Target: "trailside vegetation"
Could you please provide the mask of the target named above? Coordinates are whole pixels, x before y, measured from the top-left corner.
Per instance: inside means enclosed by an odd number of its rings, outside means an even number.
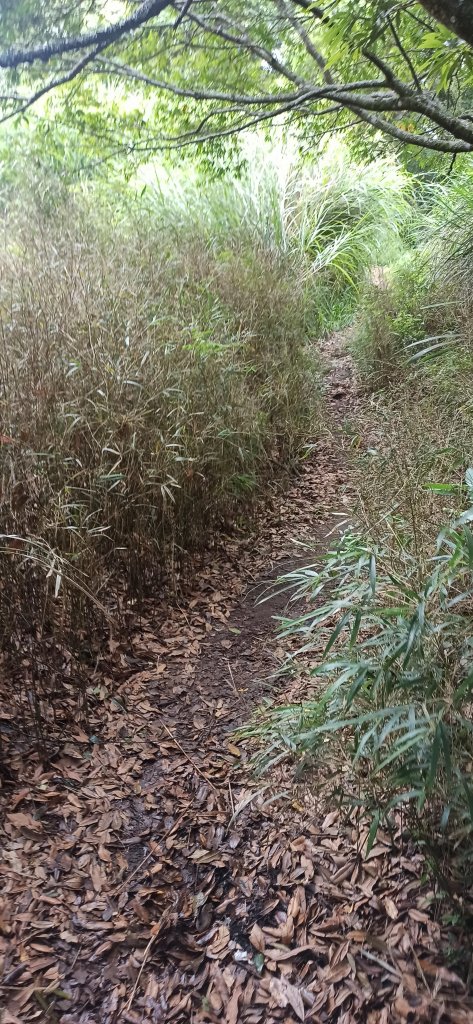
[[[393,7],[375,0],[315,4],[307,0],[139,0],[35,3],[9,0],[2,5],[0,198],[4,228],[0,245],[0,536],[2,671],[10,686],[11,718],[45,755],[50,733],[62,727],[61,693],[73,694],[74,715],[86,717],[91,667],[99,644],[158,585],[179,590],[199,552],[228,530],[242,529],[255,506],[294,472],[325,430],[344,451],[354,490],[349,529],[323,562],[291,573],[281,581],[306,608],[281,622],[281,645],[287,644],[286,669],[301,683],[300,699],[258,711],[246,733],[258,742],[264,769],[285,761],[327,772],[329,790],[334,750],[343,751],[345,771],[333,794],[370,816],[368,848],[381,825],[420,837],[447,890],[459,869],[470,880],[473,817],[472,766],[472,411],[473,13],[471,0],[410,2]],[[343,423],[331,423],[324,401],[319,341],[343,326],[353,362],[357,398]]]

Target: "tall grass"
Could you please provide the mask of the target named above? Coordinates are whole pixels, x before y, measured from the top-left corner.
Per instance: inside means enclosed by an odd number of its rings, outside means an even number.
[[[124,593],[131,599],[141,598],[152,580],[177,579],[187,566],[189,554],[205,544],[215,530],[249,504],[290,464],[319,427],[316,361],[308,348],[313,300],[293,258],[262,246],[245,247],[238,237],[227,236],[225,250],[188,226],[172,232],[139,208],[110,222],[93,198],[72,201],[52,220],[31,212],[6,222],[0,259],[0,454],[2,531],[11,539],[2,555],[1,631],[8,654],[7,671],[30,681],[20,691],[32,693],[33,662],[52,665],[44,653],[64,647],[76,653],[97,607],[87,596],[119,606]],[[57,573],[31,556],[39,543],[61,562],[63,585],[55,592]]]
[[[395,260],[404,250],[410,215],[412,186],[409,179],[394,162],[384,160],[368,164],[354,161],[344,146],[332,144],[314,163],[301,164],[290,149],[267,150],[258,146],[252,153],[250,169],[239,181],[208,183],[203,191],[198,180],[167,178],[162,174],[148,186],[146,200],[166,230],[178,233],[189,230],[189,221],[216,246],[225,246],[228,237],[238,238],[244,246],[261,246],[295,260],[301,274],[318,293],[315,306],[317,332],[326,332],[337,326],[340,313],[347,318],[353,311],[359,289],[369,268]]]
[[[95,183],[58,192],[56,203],[50,175],[43,198],[39,182],[35,203],[20,193],[14,199],[9,180],[0,253],[0,511],[5,542],[0,555],[3,584],[0,624],[5,654],[4,673],[15,679],[23,716],[49,721],[53,692],[58,692],[57,716],[62,717],[60,679],[76,680],[83,705],[96,628],[104,628],[104,608],[119,612],[125,600],[141,600],[152,582],[177,582],[191,567],[192,553],[208,543],[214,533],[250,506],[297,457],[319,428],[320,408],[315,337],[332,326],[347,293],[354,296],[366,265],[399,247],[406,212],[407,184],[394,167],[347,166],[332,156],[315,168],[302,170],[291,163],[256,159],[249,174],[240,180],[203,183],[174,175],[142,188]]]
[[[371,389],[385,388],[419,369],[424,372],[427,361],[432,363],[425,372],[436,374],[445,355],[447,364],[454,373],[455,360],[451,353],[460,352],[463,369],[465,354],[472,351],[473,337],[473,294],[471,286],[473,259],[473,173],[464,171],[446,180],[424,187],[419,193],[410,233],[410,250],[391,265],[384,277],[384,288],[367,285],[360,308],[354,344],[354,352],[364,380]]]
[[[396,814],[403,807],[416,832],[421,833],[430,855],[442,858],[446,849],[456,853],[452,863],[444,870],[445,877],[458,867],[472,881],[473,792],[471,787],[473,662],[471,617],[473,536],[470,527],[473,511],[471,507],[443,528],[425,561],[413,553],[409,524],[389,515],[390,538],[385,546],[366,534],[347,533],[321,564],[294,571],[279,582],[308,604],[304,614],[281,621],[280,638],[297,641],[296,666],[301,662],[312,681],[312,691],[304,701],[274,708],[245,732],[263,739],[262,767],[266,767],[286,756],[319,763],[340,758],[346,763],[342,779],[335,777],[338,799],[372,812],[368,852],[381,821],[397,827]],[[471,502],[473,473],[468,471],[465,492]]]
[[[372,283],[365,286],[355,326],[353,350],[362,382],[371,393],[384,392],[376,402],[377,416],[361,426],[368,432],[375,457],[370,456],[370,486],[365,487],[366,465],[357,475],[364,508],[371,530],[392,504],[410,519],[413,532],[416,516],[419,522],[418,533],[430,543],[439,524],[438,508],[432,505],[431,483],[438,484],[437,495],[447,494],[451,480],[458,484],[473,459],[471,421],[473,410],[473,296],[471,281],[473,235],[470,216],[473,202],[473,175],[465,173],[423,189],[414,222],[410,250],[386,269],[381,287]]]
[[[351,425],[352,449],[346,446],[358,499],[350,513],[357,531],[348,533],[325,558],[278,581],[306,606],[304,614],[290,615],[280,623],[280,642],[288,648],[287,668],[300,678],[302,701],[272,708],[255,717],[245,733],[259,739],[261,768],[287,758],[317,767],[317,778],[326,775],[333,796],[371,813],[370,846],[382,821],[395,828],[406,822],[423,842],[443,884],[454,893],[459,877],[468,885],[473,881],[472,705],[473,672],[472,649],[473,496],[472,443],[473,384],[471,263],[473,255],[471,221],[472,175],[441,185],[418,214],[410,250],[363,288],[353,350],[364,385],[374,395],[355,415]],[[342,784],[332,769],[343,760]]]

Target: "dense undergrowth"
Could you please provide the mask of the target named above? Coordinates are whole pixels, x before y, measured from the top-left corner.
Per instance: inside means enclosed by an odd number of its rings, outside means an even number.
[[[247,176],[202,187],[193,177],[141,187],[92,185],[54,192],[50,184],[32,198],[4,193],[4,232],[0,255],[1,565],[2,676],[10,694],[6,716],[47,748],[47,735],[66,728],[71,708],[86,716],[96,652],[130,604],[137,607],[153,586],[175,586],[193,571],[193,554],[250,508],[308,453],[324,419],[317,338],[355,318],[350,334],[362,402],[341,435],[357,496],[356,527],[318,570],[298,571],[283,582],[307,601],[307,616],[282,623],[282,637],[301,642],[299,654],[288,659],[291,671],[302,672],[307,700],[259,715],[250,731],[262,740],[264,766],[288,755],[305,764],[332,756],[338,742],[347,764],[343,796],[372,813],[372,839],[380,821],[392,822],[401,812],[426,842],[433,861],[470,870],[470,836],[473,822],[471,692],[471,584],[473,540],[470,530],[471,446],[473,305],[471,297],[471,177],[464,173],[433,189],[411,182],[391,164],[355,165],[335,151],[313,169],[257,159]]]
[[[33,239],[28,222],[2,252],[2,448],[2,632],[9,673],[42,676],[47,696],[53,651],[59,677],[64,648],[80,663],[84,635],[90,635],[90,620],[96,618],[97,598],[116,614],[124,598],[141,600],[150,584],[167,578],[172,584],[185,569],[189,555],[208,541],[213,531],[251,503],[264,486],[294,460],[315,433],[318,413],[316,361],[309,350],[310,302],[292,259],[256,245],[252,250],[229,238],[225,254],[202,236],[180,233],[169,239],[142,218],[108,227],[95,221],[93,210],[67,210],[61,227],[37,220]],[[25,634],[30,639],[29,659],[25,665]]]
[[[452,896],[461,876],[466,892],[473,881],[472,835],[473,831],[473,565],[472,502],[473,314],[471,283],[473,178],[466,173],[431,191],[423,187],[404,253],[395,262],[372,273],[366,281],[350,336],[362,401],[343,430],[347,463],[358,497],[350,514],[354,527],[322,562],[285,576],[279,583],[307,606],[305,613],[280,622],[281,639],[289,642],[286,670],[300,676],[302,700],[264,711],[246,731],[260,742],[259,765],[264,769],[288,757],[305,766],[344,763],[343,784],[331,795],[372,815],[371,844],[380,823],[398,829],[401,821],[422,840],[444,888]],[[455,898],[460,916],[467,906]]]
[[[46,727],[64,722],[64,696],[75,695],[83,711],[99,636],[118,621],[127,602],[139,603],[154,584],[174,585],[192,570],[192,554],[244,512],[298,462],[318,432],[321,417],[316,340],[327,319],[327,296],[334,295],[340,315],[346,315],[373,252],[385,248],[396,254],[407,209],[407,180],[391,165],[352,169],[333,157],[309,171],[257,160],[250,175],[237,181],[224,179],[204,187],[192,178],[169,177],[146,187],[96,184],[59,189],[54,176],[30,183],[28,195],[15,193],[8,178],[4,191],[4,229],[0,253],[1,574],[2,594],[0,617],[4,676],[17,703],[13,717],[44,740]]]

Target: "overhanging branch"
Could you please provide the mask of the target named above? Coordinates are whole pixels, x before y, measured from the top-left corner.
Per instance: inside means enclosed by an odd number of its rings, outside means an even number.
[[[123,19],[102,29],[98,29],[75,37],[61,37],[41,46],[23,49],[12,48],[0,54],[0,68],[7,69],[13,69],[25,65],[31,65],[37,61],[48,63],[52,58],[73,52],[77,52],[92,47],[106,47],[143,26],[171,5],[171,0],[144,0],[134,14],[127,19]]]
[[[405,145],[410,145],[434,151],[453,154],[473,152],[473,144],[453,139],[440,139],[429,135],[406,131],[393,123],[358,107],[352,106],[352,111],[358,115],[359,119],[367,123],[375,129],[389,135]]]
[[[14,97],[12,101],[17,101],[18,105],[15,109],[0,117],[0,124],[16,116],[23,114],[32,106],[47,94],[63,85],[70,83],[82,73],[85,69],[98,55],[103,47],[97,47],[79,61],[67,72],[63,75],[55,78],[38,90],[27,99],[23,99],[19,97]],[[11,98],[7,96],[7,102],[11,102]]]
[[[343,108],[363,122],[403,143],[447,153],[473,151],[473,125],[469,113],[457,116],[449,105],[428,90],[388,13],[387,17],[397,48],[397,68],[400,54],[409,73],[409,81],[402,80],[386,59],[368,48],[362,54],[382,74],[382,78],[337,83],[336,72],[319,48],[319,37],[313,26],[333,18],[334,0],[325,9],[305,0],[264,0],[270,33],[260,33],[258,21],[248,19],[246,4],[227,9],[223,0],[141,0],[130,17],[76,36],[64,36],[30,48],[13,48],[0,54],[0,68],[7,70],[53,61],[54,76],[28,97],[15,93],[2,99],[7,108],[4,120],[26,110],[46,94],[88,73],[124,77],[145,87],[173,94],[177,98],[190,98],[204,105],[196,128],[175,137],[175,144],[187,144],[187,138],[199,142],[226,136],[280,116],[326,116]],[[160,53],[166,57],[166,73],[172,65],[170,56],[179,44],[183,53],[186,44],[207,51],[211,70],[215,70],[213,87],[181,77],[173,82],[172,70],[162,77],[144,73],[159,57],[145,46],[141,52],[139,29],[148,42],[152,31],[160,34]],[[221,69],[220,59],[214,56],[217,45],[228,65],[238,59],[253,69],[248,79],[257,81],[263,69],[272,85],[265,91],[226,88],[226,76]],[[460,14],[454,27],[452,11],[473,9],[473,0],[426,0],[423,7],[445,24],[439,13],[439,7],[449,8],[449,27],[460,36]],[[132,51],[137,66],[119,59],[120,49],[108,52],[112,44],[125,42],[134,32],[137,45]],[[207,134],[206,127],[217,116],[229,121]],[[406,115],[416,122],[416,131],[401,127]],[[295,52],[284,45],[289,32],[297,44]],[[168,7],[172,19],[155,20]],[[72,53],[76,62],[69,66]],[[292,60],[292,52],[300,55]]]

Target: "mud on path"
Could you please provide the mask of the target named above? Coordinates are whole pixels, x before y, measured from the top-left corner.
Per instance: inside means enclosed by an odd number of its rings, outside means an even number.
[[[325,386],[333,423],[288,491],[268,506],[251,536],[233,536],[206,557],[193,591],[183,600],[154,602],[126,640],[116,644],[95,672],[96,706],[89,732],[79,727],[49,767],[36,762],[16,766],[23,774],[21,784],[4,792],[3,852],[0,863],[3,885],[0,944],[3,967],[0,1024],[37,1021],[65,1024],[212,1022],[252,1024],[277,1021],[354,1022],[473,1021],[462,983],[446,966],[440,950],[443,937],[422,878],[422,858],[403,840],[382,835],[366,861],[361,855],[364,832],[334,808],[301,804],[290,786],[281,798],[271,781],[254,779],[244,745],[235,742],[231,729],[245,721],[264,698],[277,699],[277,685],[269,681],[283,658],[275,633],[274,617],[284,612],[285,594],[256,603],[280,572],[314,558],[300,544],[311,539],[323,551],[346,514],[349,498],[340,440],[341,423],[356,405],[351,367],[339,337],[326,344],[330,367]]]

